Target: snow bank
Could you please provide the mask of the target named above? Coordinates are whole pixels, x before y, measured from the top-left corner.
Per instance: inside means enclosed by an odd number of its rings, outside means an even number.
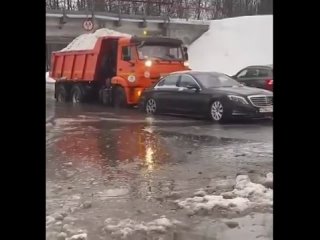
[[[271,172],[267,174],[264,184],[266,187],[273,188],[273,172],[272,174]]]
[[[273,200],[273,190],[264,186],[260,184],[252,183],[247,175],[240,175],[236,177],[236,182],[235,189],[231,192],[235,195],[240,197],[247,198],[252,202],[257,204],[261,204],[267,206],[272,206]]]
[[[87,233],[82,233],[80,234],[74,235],[70,238],[65,239],[67,240],[87,240]]]
[[[236,181],[235,188],[230,192],[225,192],[220,195],[208,195],[198,196],[190,198],[183,200],[176,200],[175,202],[182,208],[184,208],[194,213],[201,211],[210,212],[213,208],[218,207],[232,211],[242,212],[249,208],[257,207],[271,207],[273,203],[273,189],[267,188],[260,184],[252,183],[247,175],[238,175]]]
[[[170,18],[170,23],[175,23],[190,24],[201,24],[206,25],[210,24],[210,21],[208,20],[201,20],[193,19],[177,18]]]
[[[64,52],[62,51],[80,50],[84,50],[93,49],[98,38],[104,36],[125,36],[130,37],[131,35],[119,32],[110,29],[104,28],[102,28],[97,30],[93,33],[83,34],[74,39],[68,46],[61,50],[60,51]]]
[[[105,226],[104,230],[107,232],[112,233],[110,234],[124,238],[125,238],[129,237],[136,232],[142,232],[146,233],[151,232],[165,233],[167,229],[168,229],[176,225],[180,225],[182,223],[176,220],[170,220],[163,216],[158,219],[146,223],[144,222],[137,222],[131,219],[126,219],[119,221],[109,218],[105,220]]]
[[[249,65],[268,64],[273,64],[273,15],[265,15],[263,16],[250,16],[216,20],[211,21],[209,30],[193,43],[189,46],[189,56],[191,68],[195,70],[214,71],[223,72],[232,75],[242,68]]]
[[[55,80],[54,79],[49,77],[49,72],[46,72],[46,83],[55,83]]]
[[[238,211],[242,212],[250,207],[250,201],[246,198],[237,197],[232,199],[224,199],[223,196],[215,195],[206,195],[203,197],[198,197],[188,198],[182,201],[178,200],[177,202],[179,206],[186,209],[191,210],[192,213],[196,213],[202,210],[205,210],[205,212],[209,212],[211,210],[216,207],[219,207],[224,209],[228,209],[232,211]]]

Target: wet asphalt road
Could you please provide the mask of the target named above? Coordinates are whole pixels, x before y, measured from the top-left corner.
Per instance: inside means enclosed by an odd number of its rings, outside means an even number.
[[[147,117],[136,109],[117,110],[97,105],[89,105],[73,106],[69,104],[56,104],[53,98],[53,86],[49,84],[46,90],[47,95],[46,114],[46,173],[47,181],[46,196],[47,216],[54,214],[62,216],[47,224],[47,239],[58,239],[58,234],[62,231],[67,233],[68,237],[82,231],[88,233],[87,238],[91,240],[120,238],[103,230],[105,218],[111,218],[119,221],[128,218],[138,222],[149,222],[162,216],[181,221],[183,226],[170,228],[163,234],[155,232],[142,235],[138,232],[124,239],[184,239],[205,240],[214,239],[218,240],[241,239],[272,239],[272,210],[261,209],[241,215],[233,215],[223,212],[201,215],[191,215],[175,206],[173,200],[191,197],[193,193],[202,188],[209,188],[215,180],[234,179],[240,174],[249,175],[252,182],[262,183],[266,174],[272,172],[273,150],[272,139],[273,127],[271,121],[237,122],[225,125],[212,124],[203,120],[168,116]],[[239,223],[239,228],[230,228],[224,222],[230,218]]]

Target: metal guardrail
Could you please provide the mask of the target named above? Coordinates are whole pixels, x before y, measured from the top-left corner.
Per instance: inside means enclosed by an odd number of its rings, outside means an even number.
[[[102,12],[110,14],[125,15],[133,16],[150,17],[180,18],[187,19],[215,19],[224,17],[221,9],[217,5],[203,6],[199,1],[185,0],[46,0],[46,7],[47,11],[72,12],[85,12],[88,14],[94,14],[97,12]]]

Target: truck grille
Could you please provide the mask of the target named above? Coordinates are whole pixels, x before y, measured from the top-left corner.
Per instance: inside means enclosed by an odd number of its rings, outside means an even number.
[[[255,96],[250,96],[248,97],[253,106],[257,107],[261,107],[272,106],[273,104],[273,96],[259,95],[253,95]]]

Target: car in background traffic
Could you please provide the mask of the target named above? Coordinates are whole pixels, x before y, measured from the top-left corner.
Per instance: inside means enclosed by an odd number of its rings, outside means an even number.
[[[142,93],[140,105],[145,112],[149,114],[163,113],[168,114],[197,115],[206,116],[216,123],[236,117],[264,118],[273,116],[273,93],[266,90],[244,86],[228,76],[222,73],[214,72],[204,72],[192,71],[175,72],[168,75],[163,78],[154,86],[146,90]]]
[[[268,90],[273,91],[273,65],[262,65],[260,66],[249,66],[241,70],[236,74],[231,77],[234,79],[243,84],[247,86],[252,87],[260,88]]]

